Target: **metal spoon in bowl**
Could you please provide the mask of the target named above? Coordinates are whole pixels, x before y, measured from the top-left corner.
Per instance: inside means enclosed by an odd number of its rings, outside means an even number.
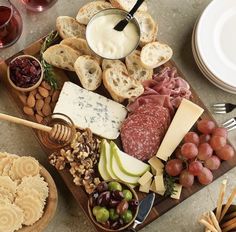
[[[136,4],[134,6],[131,10],[126,16],[126,18],[125,18],[119,22],[118,23],[114,28],[114,30],[121,31],[123,31],[126,26],[128,25],[129,21],[133,19],[134,15],[138,9],[144,1],[145,0],[137,0]]]

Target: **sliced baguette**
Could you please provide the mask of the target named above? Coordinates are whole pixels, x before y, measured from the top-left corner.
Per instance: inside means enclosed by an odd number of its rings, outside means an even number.
[[[158,26],[150,14],[146,12],[137,12],[135,15],[135,17],[137,20],[139,24],[141,32],[140,42],[140,46],[142,47],[148,43],[152,42],[156,40],[158,30]]]
[[[114,100],[121,103],[122,102],[126,99],[130,99],[132,97],[137,97],[139,96],[143,93],[144,89],[141,83],[130,77],[125,73],[121,71],[123,70],[119,70],[112,68],[108,69],[106,69],[103,73],[103,83],[105,87],[108,91]]]
[[[128,72],[125,64],[120,60],[113,60],[103,59],[102,63],[102,67],[103,71],[104,71],[109,68],[114,68],[120,70],[121,70],[126,73],[128,74]]]
[[[81,8],[77,14],[76,19],[79,23],[86,25],[87,25],[90,20],[95,14],[104,9],[111,8],[112,8],[112,6],[109,2],[101,1],[95,1],[88,3]]]
[[[78,57],[74,65],[74,68],[78,77],[79,77],[81,84],[85,89],[93,91],[97,89],[100,85],[102,81],[102,71],[100,67],[98,62],[92,57],[87,55],[83,55],[83,56]]]
[[[85,26],[77,22],[74,18],[67,16],[59,16],[56,20],[56,27],[58,32],[63,39],[72,37],[85,38],[85,33],[86,29]]]
[[[125,10],[129,12],[135,4],[136,2],[136,0],[109,0],[111,3],[113,7],[118,8]],[[147,3],[144,1],[138,10],[138,11],[142,11],[146,12],[148,10]]]
[[[63,44],[69,46],[80,53],[82,55],[89,55],[95,58],[99,63],[100,65],[101,61],[101,58],[94,54],[90,48],[89,47],[86,40],[81,38],[76,38],[72,37],[74,38],[68,38],[61,41],[60,44]]]
[[[142,48],[140,57],[141,59],[142,65],[147,68],[153,69],[158,67],[170,60],[173,54],[173,52],[171,48],[168,45],[160,43],[161,42],[153,42],[146,45]]]
[[[67,45],[58,44],[50,47],[43,53],[43,59],[48,63],[59,68],[66,69],[64,70],[74,71],[74,64],[77,59],[80,55],[80,53],[79,53]]]
[[[152,69],[147,69],[143,67],[140,58],[140,51],[136,50],[132,53],[132,54],[126,57],[125,61],[128,71],[129,75],[138,81],[141,82],[145,80],[147,80],[152,79],[153,71]]]

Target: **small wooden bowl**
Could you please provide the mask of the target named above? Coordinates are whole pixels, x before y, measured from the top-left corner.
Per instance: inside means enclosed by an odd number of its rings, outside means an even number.
[[[133,216],[133,218],[129,223],[124,226],[120,228],[115,230],[106,228],[96,221],[92,212],[92,210],[90,206],[89,199],[88,201],[88,209],[89,215],[93,223],[98,227],[104,230],[104,231],[113,232],[122,231],[126,229],[131,226],[134,222],[138,214],[139,206],[137,208],[136,212]],[[115,181],[119,183],[123,186],[124,186],[129,190],[131,191],[134,197],[133,199],[138,200],[139,200],[138,197],[137,192],[136,194],[135,190],[125,183],[121,181],[114,180],[104,181],[107,183],[108,183],[112,181]]]
[[[41,70],[41,75],[38,80],[35,84],[27,88],[20,87],[16,85],[15,84],[11,79],[10,76],[10,65],[8,65],[7,72],[7,77],[10,84],[13,88],[19,91],[24,92],[29,92],[37,88],[41,83],[43,79],[44,73],[43,67],[42,66],[39,60],[36,58],[30,55],[21,55],[14,58],[14,59],[10,61],[10,63],[12,62],[16,59],[21,58],[27,58],[35,60],[39,65]]]
[[[48,171],[43,167],[42,168],[40,172],[41,175],[48,184],[49,190],[49,195],[46,201],[46,204],[44,210],[43,216],[36,222],[31,226],[24,226],[17,232],[31,232],[35,231],[40,232],[44,230],[52,219],[53,218],[56,211],[58,199],[57,190],[55,183]]]

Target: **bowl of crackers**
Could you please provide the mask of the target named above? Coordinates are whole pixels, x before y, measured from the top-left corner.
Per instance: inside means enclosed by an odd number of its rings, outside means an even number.
[[[22,232],[43,231],[52,219],[55,213],[57,206],[57,199],[58,199],[56,186],[51,176],[47,170],[39,164],[39,163],[34,157],[28,156],[20,156],[12,154],[0,152],[0,184],[1,182],[0,191],[0,231],[5,231],[12,232],[17,231]]]

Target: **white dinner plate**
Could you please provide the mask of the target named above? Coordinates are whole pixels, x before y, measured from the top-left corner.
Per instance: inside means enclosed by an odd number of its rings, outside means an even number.
[[[203,62],[210,72],[219,79],[227,85],[233,87],[231,88],[236,88],[236,0],[213,0],[203,12],[200,18],[196,29],[195,42],[199,51],[200,56]]]

